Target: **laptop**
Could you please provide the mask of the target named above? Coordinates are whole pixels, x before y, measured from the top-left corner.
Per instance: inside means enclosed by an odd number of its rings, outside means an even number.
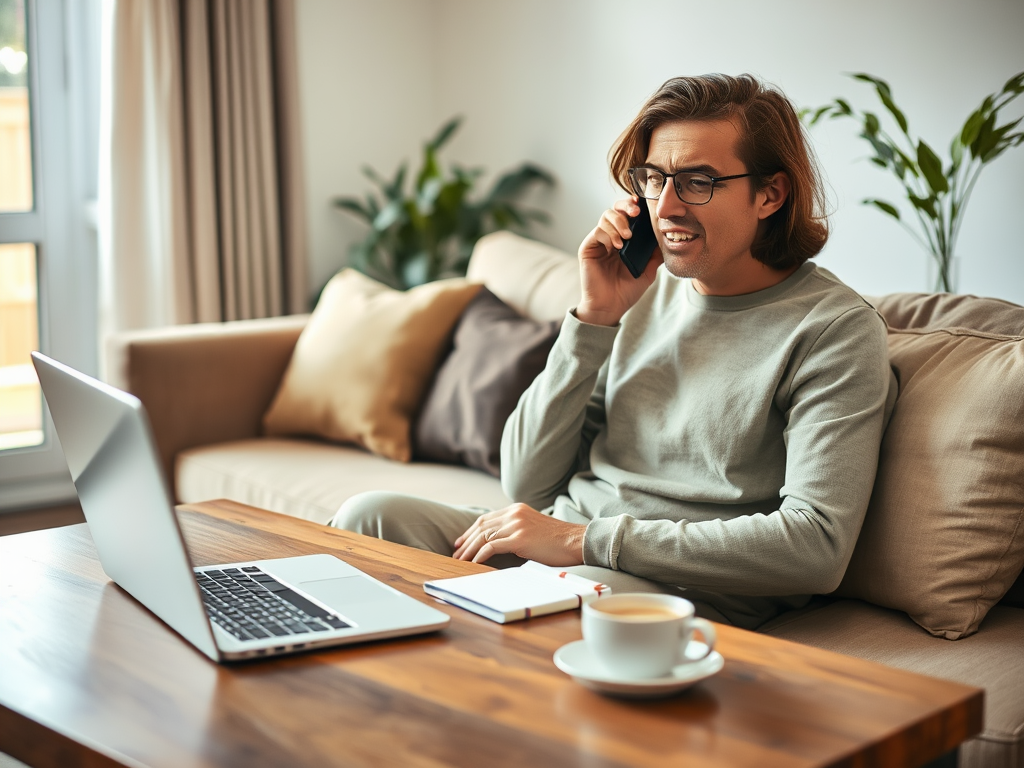
[[[329,553],[199,567],[191,563],[160,465],[145,410],[139,399],[36,352],[31,355],[105,574],[208,657],[220,663],[434,631],[445,627],[451,619],[444,613],[394,589]]]

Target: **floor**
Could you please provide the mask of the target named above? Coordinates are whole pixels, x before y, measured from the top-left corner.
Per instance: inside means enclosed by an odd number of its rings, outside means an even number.
[[[85,522],[80,506],[76,503],[54,507],[15,512],[0,512],[0,536]],[[0,753],[0,768],[28,768],[23,763],[5,754]]]

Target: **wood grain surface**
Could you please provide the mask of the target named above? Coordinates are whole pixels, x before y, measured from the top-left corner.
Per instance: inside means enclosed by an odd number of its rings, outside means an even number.
[[[589,766],[921,766],[981,731],[983,691],[720,625],[718,648],[726,660],[724,671],[676,697],[655,701],[616,700],[584,689],[555,668],[551,658],[559,646],[580,638],[578,611],[503,626],[428,598],[421,589],[426,579],[469,574],[488,569],[225,501],[180,507],[179,515],[195,565],[322,552],[331,553],[415,598],[438,606],[453,618],[441,633],[232,665],[214,665],[104,576],[85,524],[0,538],[0,750],[36,766]]]

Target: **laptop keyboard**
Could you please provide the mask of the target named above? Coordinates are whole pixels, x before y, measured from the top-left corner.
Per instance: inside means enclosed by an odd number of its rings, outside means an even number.
[[[240,640],[258,639],[318,633],[351,626],[336,615],[312,602],[253,565],[240,568],[226,568],[222,570],[207,570],[195,573],[208,615],[213,622]]]

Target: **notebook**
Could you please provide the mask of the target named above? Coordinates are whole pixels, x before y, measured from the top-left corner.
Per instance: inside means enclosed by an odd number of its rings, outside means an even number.
[[[332,555],[320,554],[193,568],[160,466],[146,414],[140,400],[36,352],[31,355],[105,574],[204,654],[219,662],[271,656],[312,649],[433,631],[443,628],[451,619],[444,613],[390,587]]]
[[[499,623],[505,623],[577,608],[600,597],[611,594],[611,589],[605,585],[568,572],[563,569],[551,567],[529,560],[521,566],[460,577],[434,580],[424,583],[424,590],[432,596],[483,616]]]

